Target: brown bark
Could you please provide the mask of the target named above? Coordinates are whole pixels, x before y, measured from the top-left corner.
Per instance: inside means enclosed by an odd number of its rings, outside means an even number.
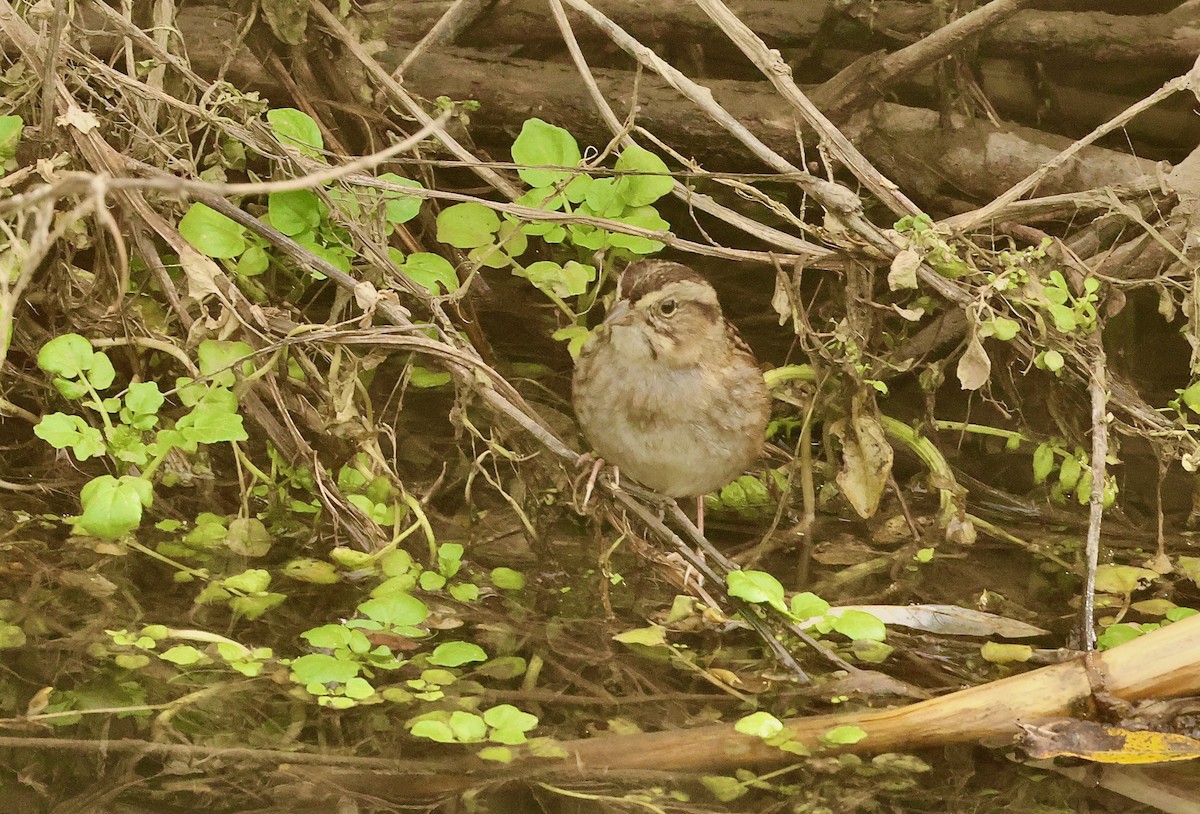
[[[1167,13],[1142,15],[1069,10],[1026,10],[990,31],[981,41],[988,53],[1096,61],[1161,62],[1190,61],[1200,49],[1200,14],[1191,3]],[[691,0],[598,0],[594,5],[643,41],[699,42],[721,35]],[[938,26],[929,4],[886,2],[852,5],[845,13],[832,18],[833,28],[822,36],[844,43],[868,44],[873,37],[904,41],[922,37]],[[787,4],[768,0],[741,0],[727,5],[772,47],[809,47],[819,30],[829,4],[826,0],[791,0]],[[543,0],[512,0],[498,4],[465,32],[458,44],[473,47],[517,46],[560,41]],[[363,10],[375,20],[370,34],[387,42],[415,41],[424,36],[450,6],[452,0],[414,0],[401,4],[388,3]],[[599,33],[581,29],[579,37],[600,41]]]
[[[1010,742],[1020,731],[1019,726],[1079,714],[1091,706],[1095,692],[1130,701],[1186,696],[1200,691],[1200,652],[1197,645],[1200,617],[1188,618],[1109,651],[1075,659],[908,706],[793,719],[784,723],[796,740],[815,752],[822,749],[821,737],[835,726],[858,726],[867,733],[866,738],[841,750],[865,754],[976,742]],[[513,763],[497,778],[494,770],[478,760],[465,762],[460,789],[491,779],[535,778],[549,773],[563,777],[598,778],[642,772],[720,773],[740,768],[758,771],[796,761],[796,756],[753,736],[738,734],[730,724],[585,739],[560,744],[570,756],[557,762],[529,760]],[[397,800],[453,788],[454,778],[435,774],[405,776],[343,771],[337,771],[338,788],[368,790]]]
[[[997,127],[983,121],[959,121],[955,130],[942,130],[934,112],[889,103],[857,118],[847,133],[900,187],[932,194],[939,190],[981,198],[994,197],[1071,143],[1068,139],[1017,126]],[[527,118],[540,117],[569,127],[583,143],[605,144],[612,134],[593,108],[573,67],[529,60],[489,57],[459,49],[425,53],[409,70],[405,87],[424,96],[480,100],[483,106],[471,116],[476,137],[509,142]],[[744,147],[664,84],[656,75],[597,69],[593,71],[600,89],[622,116],[637,99],[639,124],[676,144],[687,145],[714,170],[759,171],[763,168],[748,161]],[[185,7],[178,20],[196,70],[210,76],[228,62],[230,78],[242,87],[269,87],[268,77],[247,47],[230,56],[237,18],[221,8]],[[725,80],[708,82],[717,100],[772,148],[798,165],[811,156],[812,143],[805,147],[796,141],[797,119],[764,83]],[[1044,194],[1123,183],[1153,171],[1153,164],[1108,150],[1090,148],[1038,192]],[[379,56],[386,66],[400,63],[403,51],[394,49]]]

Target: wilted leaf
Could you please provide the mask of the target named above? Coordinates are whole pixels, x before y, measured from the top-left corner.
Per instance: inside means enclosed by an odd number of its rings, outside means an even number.
[[[972,336],[967,348],[960,360],[956,372],[963,390],[977,390],[985,384],[990,376],[991,362],[978,336]]]
[[[888,275],[888,285],[891,290],[914,289],[918,287],[917,272],[921,263],[921,257],[915,250],[907,249],[898,253],[893,260]]]
[[[881,424],[873,416],[859,414],[848,423],[844,418],[831,425],[830,432],[841,441],[843,464],[836,480],[848,502],[862,518],[874,516],[890,475],[893,462],[893,451],[886,438]]]

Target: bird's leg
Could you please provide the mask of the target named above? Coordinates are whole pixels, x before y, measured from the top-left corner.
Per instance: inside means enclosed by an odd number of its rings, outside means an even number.
[[[585,491],[583,501],[583,506],[586,507],[590,500],[592,494],[600,471],[605,462],[602,458],[596,457],[591,469],[588,479],[585,486]]]
[[[696,498],[696,516],[697,518],[696,525],[700,536],[704,536],[704,497],[701,495]]]

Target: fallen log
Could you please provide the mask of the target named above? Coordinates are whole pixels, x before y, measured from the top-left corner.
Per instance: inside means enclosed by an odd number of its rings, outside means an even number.
[[[1164,13],[1120,14],[1082,10],[1025,10],[989,31],[980,42],[985,53],[1011,56],[1015,54],[1045,59],[1144,64],[1148,61],[1163,64],[1190,62],[1200,50],[1200,27],[1195,10],[1185,6]],[[809,47],[819,32],[826,40],[866,47],[882,47],[884,42],[901,43],[922,37],[939,26],[936,12],[929,5],[897,2],[851,4],[841,15],[831,15],[822,30],[829,4],[826,0],[792,0],[786,4],[770,0],[742,0],[729,6],[773,48]],[[647,43],[663,40],[678,43],[721,39],[721,33],[690,0],[658,0],[652,4],[636,0],[596,0],[596,8],[619,20],[632,35]],[[523,46],[560,41],[543,0],[512,0],[493,6],[464,31],[457,44],[470,47]],[[364,35],[390,42],[420,40],[452,4],[452,0],[414,0],[403,4],[391,4],[370,15],[372,22]],[[598,34],[581,32],[582,37],[600,41]]]
[[[1200,692],[1200,615],[1170,625],[1108,651],[1095,653],[908,706],[796,718],[783,722],[795,741],[812,751],[872,754],[971,743],[990,745],[1012,744],[1022,725],[1062,718],[1091,709],[1098,692],[1129,702],[1178,697]],[[465,790],[490,782],[527,780],[550,777],[562,780],[610,780],[656,773],[710,774],[745,769],[756,772],[803,760],[756,737],[738,733],[730,723],[695,728],[591,738],[559,743],[569,756],[558,761],[524,757],[501,769],[474,758],[463,761],[461,774],[446,776],[435,769],[412,773],[385,770],[355,771],[343,767],[330,774],[330,787],[342,792],[358,790],[400,801]],[[858,726],[867,734],[858,743],[831,748],[822,745],[821,736],[839,726]],[[320,771],[306,767],[302,775],[313,794],[321,787]]]

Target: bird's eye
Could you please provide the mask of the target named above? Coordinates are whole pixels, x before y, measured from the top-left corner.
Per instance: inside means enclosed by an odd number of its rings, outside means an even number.
[[[661,302],[659,306],[659,311],[663,316],[668,317],[672,316],[676,311],[678,306],[676,300],[672,299],[668,299]]]

